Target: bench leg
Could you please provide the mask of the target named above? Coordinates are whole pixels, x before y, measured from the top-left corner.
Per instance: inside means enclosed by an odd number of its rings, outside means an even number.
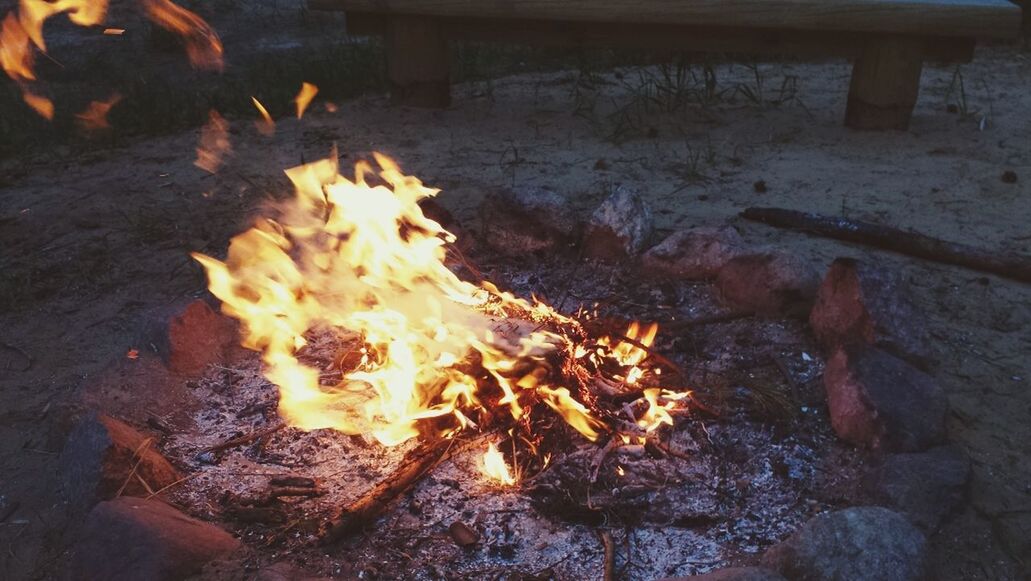
[[[408,17],[398,16],[389,18],[386,29],[385,39],[388,77],[392,100],[396,104],[407,106],[433,108],[444,108],[450,104],[450,61],[447,41],[438,21],[427,17]]]
[[[854,62],[844,124],[851,128],[865,130],[906,130],[917,99],[922,68],[923,48],[919,41],[910,39],[887,38],[872,41]]]

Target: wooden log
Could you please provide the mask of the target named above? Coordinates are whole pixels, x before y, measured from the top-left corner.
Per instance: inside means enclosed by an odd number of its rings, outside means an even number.
[[[450,104],[450,57],[447,42],[438,20],[424,17],[392,16],[386,22],[385,41],[387,64],[387,76],[393,102],[398,105],[429,108],[444,108]]]
[[[871,39],[854,63],[846,108],[845,125],[851,128],[863,130],[908,130],[910,118],[918,96],[923,60],[923,50],[920,42],[910,38],[898,37]]]
[[[392,503],[421,479],[433,466],[444,458],[451,446],[453,440],[441,438],[421,444],[406,455],[400,466],[389,476],[342,510],[328,525],[322,536],[323,544],[331,544],[359,531],[372,523],[387,510]]]
[[[1020,32],[1021,9],[1007,0],[643,0],[517,0],[495,1],[445,0],[308,0],[310,8],[376,13],[452,17],[532,19],[592,22],[689,24],[699,26],[751,27],[771,29],[868,32],[963,37],[1015,38]]]
[[[1008,254],[943,240],[922,234],[873,223],[776,208],[753,208],[740,212],[742,218],[767,224],[774,227],[797,230],[816,235],[880,248],[936,262],[959,266],[1031,284],[1031,256]]]

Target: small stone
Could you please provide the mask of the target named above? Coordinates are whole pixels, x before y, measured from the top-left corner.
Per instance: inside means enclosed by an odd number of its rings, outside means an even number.
[[[872,347],[841,348],[828,361],[823,375],[832,425],[838,436],[856,445],[888,452],[911,452],[920,451],[944,443],[946,436],[945,422],[949,407],[947,398],[942,389],[932,377],[888,353]]]
[[[639,254],[653,231],[653,217],[651,209],[640,195],[629,188],[619,185],[614,188],[609,196],[594,212],[588,222],[583,240],[586,255],[600,260],[617,261]]]
[[[726,226],[718,228],[695,228],[680,230],[667,237],[664,241],[648,250],[642,257],[643,271],[649,274],[657,274],[689,280],[706,280],[715,278],[723,266],[733,259],[744,254],[745,243],[735,229]]]
[[[477,543],[480,539],[480,535],[474,530],[467,525],[460,521],[454,521],[449,527],[449,533],[456,545],[463,547],[471,546]]]
[[[102,414],[90,413],[80,419],[70,432],[60,458],[60,479],[64,496],[84,512],[99,501],[113,498],[120,493],[124,496],[143,496],[179,480],[182,475],[155,449],[153,438],[147,437],[123,422]]]
[[[855,507],[817,516],[806,523],[786,540],[770,548],[762,559],[762,565],[775,569],[793,581],[912,581],[925,579],[927,567],[926,540],[923,534],[901,515],[880,507]]]
[[[156,319],[148,327],[146,343],[155,348],[169,370],[175,373],[186,375],[196,375],[203,371],[208,365],[225,360],[230,348],[236,345],[239,341],[238,325],[235,321],[214,311],[206,301],[199,299],[190,303],[180,312]]]
[[[924,318],[915,305],[907,287],[896,273],[883,268],[847,258],[839,258],[833,263],[818,290],[816,302],[809,319],[811,328],[827,354],[833,353],[838,347],[855,344],[869,344],[889,352],[926,370],[933,362],[929,347],[930,341]]]
[[[865,489],[876,501],[898,511],[923,530],[929,533],[935,532],[947,516],[959,508],[964,502],[965,491],[971,475],[970,459],[960,450],[951,446],[943,446],[919,453],[890,454],[885,457],[880,465],[874,468],[866,478]]]
[[[1001,174],[1001,179],[1004,183],[1011,184],[1017,183],[1018,179],[1018,175],[1012,170],[1006,170]]]
[[[757,567],[731,567],[712,571],[708,573],[683,577],[661,579],[660,581],[688,581],[692,580],[701,581],[787,581],[784,577],[778,573],[768,569]]]
[[[483,240],[491,249],[508,256],[522,256],[560,250],[574,242],[580,229],[580,225],[566,198],[547,188],[538,187],[492,193],[486,197],[480,207]]]
[[[722,301],[730,307],[740,311],[769,316],[780,315],[794,315],[807,313],[815,295],[818,281],[815,273],[809,265],[794,255],[769,251],[738,256],[727,262],[719,272],[716,283]]]
[[[125,497],[99,503],[88,515],[79,539],[73,548],[70,570],[79,579],[134,580],[144,579],[159,581],[183,579],[197,573],[209,562],[237,550],[241,545],[239,541],[218,527],[195,519],[160,501]]]

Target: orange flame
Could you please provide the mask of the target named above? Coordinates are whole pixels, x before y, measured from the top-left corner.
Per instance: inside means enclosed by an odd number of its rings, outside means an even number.
[[[265,107],[254,97],[252,97],[252,101],[255,107],[261,115],[262,119],[254,123],[260,133],[267,136],[275,133],[275,123]]]
[[[217,34],[208,23],[194,13],[175,4],[168,0],[140,0],[149,18],[156,24],[182,37],[184,42],[188,58],[195,68],[219,71],[223,70],[223,46]]]
[[[317,86],[310,83],[304,82],[298,94],[295,99],[297,110],[297,119],[301,119],[306,109],[319,90]]]
[[[210,173],[216,173],[222,163],[223,158],[232,151],[228,133],[229,123],[215,110],[209,110],[209,122],[202,128],[200,143],[197,149],[197,158],[194,165]]]
[[[83,112],[76,115],[79,126],[86,130],[96,130],[110,127],[107,117],[111,109],[122,100],[122,96],[116,92],[107,101],[92,101]]]
[[[516,481],[511,475],[502,455],[492,442],[483,456],[483,464],[482,469],[483,473],[491,479],[503,485],[514,485]]]
[[[14,13],[8,13],[5,18],[0,29],[0,64],[8,76],[18,82],[35,80],[35,75],[33,71],[33,63],[34,57],[31,49],[29,36]]]

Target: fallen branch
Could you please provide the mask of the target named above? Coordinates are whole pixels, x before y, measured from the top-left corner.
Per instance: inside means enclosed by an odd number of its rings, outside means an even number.
[[[453,440],[439,439],[434,441],[421,444],[406,455],[400,466],[389,476],[341,511],[328,525],[322,536],[323,545],[333,543],[364,528],[385,512],[392,502],[404,493],[422,478],[431,468],[445,457],[451,447]]]
[[[748,208],[739,214],[743,218],[780,228],[797,230],[824,237],[872,246],[936,262],[959,266],[1004,277],[1026,283],[1031,282],[1031,257],[992,251],[931,237],[917,232],[903,230],[873,223],[776,208]]]
[[[210,452],[217,452],[246,444],[273,434],[286,426],[282,421],[267,428],[250,433],[227,441],[219,444],[208,447],[202,450],[201,453]]]
[[[603,581],[615,581],[615,544],[609,532],[605,531],[600,531],[599,536],[604,549],[603,576]]]

